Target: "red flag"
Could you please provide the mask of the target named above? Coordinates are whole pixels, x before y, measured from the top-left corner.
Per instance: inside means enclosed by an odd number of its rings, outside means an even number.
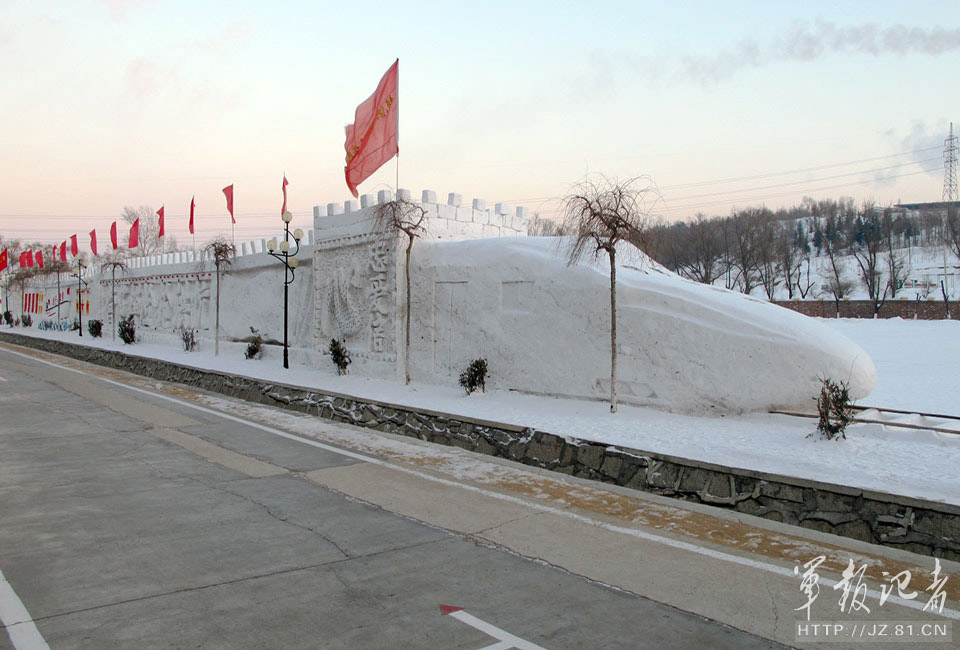
[[[21,268],[33,267],[33,256],[32,251],[25,251],[20,254],[19,264]]]
[[[60,248],[60,255],[61,261],[66,261],[66,241],[65,241],[61,243]]]
[[[110,234],[112,246],[115,251],[118,247],[117,226],[116,220],[114,221],[111,226],[110,230]]]
[[[159,232],[158,237],[164,237],[164,206],[160,206],[162,207],[156,212],[159,218]]]
[[[75,234],[70,237],[71,247],[71,254],[75,257],[77,256],[79,251],[78,244],[77,235]]]
[[[227,203],[227,208],[231,215],[232,223],[236,223],[234,216],[233,203],[233,192],[234,186],[232,184],[222,189],[225,195]]]
[[[1,254],[0,252],[0,272],[6,269],[8,265],[8,255],[6,247]]]
[[[128,248],[130,249],[137,248],[139,244],[139,217],[133,224],[130,229]]]
[[[97,247],[97,242],[96,231],[95,229],[90,232],[91,242],[91,249],[94,256],[98,256]]]
[[[287,204],[287,193],[286,188],[288,183],[284,173],[282,185],[283,199],[283,204],[281,210],[281,217],[286,212]]]
[[[346,159],[345,176],[348,187],[354,196],[358,196],[357,186],[369,177],[381,166],[398,153],[398,59],[388,70],[382,78],[375,92],[356,109],[354,123],[346,127]]]
[[[192,197],[190,207],[189,230],[190,234],[194,234],[194,223],[195,197]]]
[[[40,270],[44,268],[43,256],[42,255],[42,250],[38,250],[35,257],[38,266],[39,266]]]

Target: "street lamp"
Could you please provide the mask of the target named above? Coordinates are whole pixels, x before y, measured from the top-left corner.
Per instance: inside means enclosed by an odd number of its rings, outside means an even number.
[[[284,240],[278,244],[275,238],[268,241],[267,246],[268,253],[283,263],[285,268],[284,285],[284,316],[283,365],[284,369],[289,369],[288,354],[288,293],[289,285],[295,280],[295,270],[299,265],[299,261],[296,257],[300,247],[300,241],[303,236],[303,231],[298,228],[291,234],[289,226],[293,216],[288,210],[281,215],[284,222]],[[295,251],[291,252],[289,241],[291,235],[296,245]]]
[[[77,306],[77,311],[79,322],[79,336],[82,337],[82,287],[87,285],[87,282],[82,278],[83,272],[86,267],[78,260],[71,274],[78,279]]]

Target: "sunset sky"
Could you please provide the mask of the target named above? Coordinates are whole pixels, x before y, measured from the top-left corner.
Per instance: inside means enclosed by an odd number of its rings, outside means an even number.
[[[869,199],[879,203],[940,200],[943,182],[942,150],[951,119],[960,134],[960,23],[955,2],[578,2],[388,3],[116,0],[0,1],[0,235],[48,244],[97,228],[102,238],[125,206],[165,206],[167,229],[182,244],[191,244],[186,222],[191,196],[197,196],[198,243],[231,228],[221,188],[234,183],[238,240],[264,236],[280,228],[281,180],[285,172],[295,227],[312,228],[312,206],[351,199],[344,180],[344,127],[393,61],[400,58],[400,183],[418,198],[423,189],[527,206],[530,212],[552,217],[560,199],[588,172],[623,178],[649,174],[663,191],[660,213],[668,221],[760,204],[773,208],[798,203],[803,196]],[[362,194],[396,186],[397,162],[391,162],[359,187]]]

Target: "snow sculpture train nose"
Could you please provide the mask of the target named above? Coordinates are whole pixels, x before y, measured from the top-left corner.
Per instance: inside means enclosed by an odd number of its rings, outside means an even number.
[[[540,394],[599,399],[609,395],[609,268],[606,262],[566,266],[563,240],[554,238],[508,237],[450,242],[424,241],[415,246],[412,260],[413,340],[410,362],[413,377],[431,382],[448,383],[474,358],[487,358],[493,387]],[[823,377],[848,382],[852,397],[865,397],[874,387],[876,370],[869,356],[857,345],[824,324],[769,303],[726,290],[688,281],[666,270],[635,249],[625,248],[617,257],[618,394],[621,402],[686,413],[761,411],[782,408],[811,408]]]

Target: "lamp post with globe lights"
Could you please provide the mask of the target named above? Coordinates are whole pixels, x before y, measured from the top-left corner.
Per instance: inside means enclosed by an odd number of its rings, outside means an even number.
[[[82,337],[82,311],[83,307],[82,300],[82,287],[87,285],[87,283],[83,278],[83,272],[87,267],[78,260],[71,274],[78,279],[77,304],[77,314],[79,321],[79,336]]]
[[[288,210],[281,215],[284,222],[284,240],[278,244],[275,238],[267,242],[268,253],[283,263],[285,268],[284,283],[284,312],[283,367],[289,370],[288,351],[288,301],[289,285],[295,280],[295,270],[299,265],[299,259],[295,256],[299,253],[300,242],[303,237],[303,231],[297,227],[291,234],[289,226],[294,216]],[[289,239],[293,238],[296,248],[291,253]]]

